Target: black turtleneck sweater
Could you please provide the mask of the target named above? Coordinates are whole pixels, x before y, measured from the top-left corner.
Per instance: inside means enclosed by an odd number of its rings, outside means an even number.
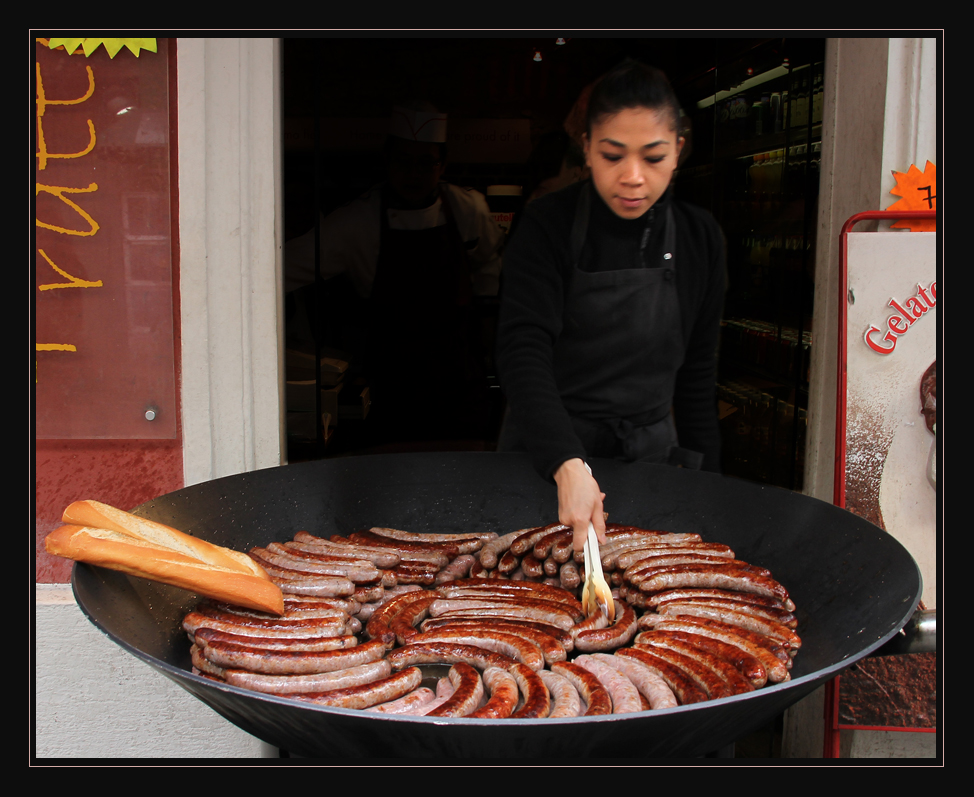
[[[505,248],[497,345],[499,375],[510,410],[510,419],[540,474],[548,480],[566,459],[587,457],[560,396],[552,355],[562,330],[564,305],[574,267],[571,252],[571,232],[578,195],[584,183],[579,183],[541,197],[526,207],[518,228]],[[676,228],[675,269],[685,354],[676,376],[673,405],[680,447],[704,453],[703,469],[719,471],[720,444],[715,395],[717,352],[726,277],[724,238],[714,218],[703,209],[672,199],[672,188],[642,217],[631,221],[618,217],[607,207],[593,188],[588,230],[579,268],[586,271],[661,267],[666,210],[671,204]]]

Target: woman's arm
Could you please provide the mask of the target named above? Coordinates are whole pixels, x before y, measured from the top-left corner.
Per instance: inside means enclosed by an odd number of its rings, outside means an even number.
[[[556,469],[566,460],[585,457],[585,452],[562,402],[554,374],[554,346],[561,332],[567,267],[567,234],[548,218],[532,212],[534,206],[545,203],[540,199],[525,214],[519,229],[508,244],[505,253],[496,354],[501,384],[508,402],[511,419],[538,472],[550,481]],[[563,225],[570,229],[570,218]]]
[[[694,312],[686,349],[684,363],[677,375],[674,396],[674,413],[681,447],[704,453],[703,470],[720,472],[720,450],[721,444],[716,405],[716,382],[720,327],[727,282],[725,244],[723,235],[714,219],[708,215],[695,221],[705,223],[698,239],[707,241],[707,251],[699,266],[700,272],[695,275],[699,281],[695,295],[686,309],[681,302],[681,312]]]

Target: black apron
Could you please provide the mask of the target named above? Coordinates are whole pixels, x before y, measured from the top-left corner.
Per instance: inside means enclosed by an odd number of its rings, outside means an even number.
[[[447,224],[423,230],[398,230],[389,228],[387,196],[382,192],[380,248],[369,304],[370,323],[367,367],[372,400],[373,422],[388,439],[456,436],[468,395],[476,381],[471,365],[468,343],[472,292],[467,254],[447,200],[441,193]]]
[[[571,235],[573,269],[566,297],[563,329],[554,349],[554,370],[561,396],[578,436],[589,456],[668,464],[699,468],[704,455],[680,448],[671,411],[676,374],[684,359],[684,344],[676,280],[675,223],[671,207],[666,206],[663,259],[660,266],[589,272],[580,268],[591,209],[591,187],[587,184],[579,194]],[[504,430],[498,449],[510,444],[510,430]]]

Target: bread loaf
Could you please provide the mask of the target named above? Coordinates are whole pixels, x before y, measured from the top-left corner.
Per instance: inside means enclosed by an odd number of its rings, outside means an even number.
[[[52,554],[93,564],[179,587],[209,597],[241,606],[281,615],[283,611],[283,595],[267,574],[255,561],[245,554],[198,539],[163,524],[148,520],[95,501],[80,501],[70,505],[61,517],[65,524],[49,534],[45,541],[46,550]]]

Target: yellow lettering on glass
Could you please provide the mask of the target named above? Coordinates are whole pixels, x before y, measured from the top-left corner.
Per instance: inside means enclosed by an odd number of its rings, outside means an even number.
[[[56,272],[67,279],[68,283],[54,283],[39,285],[38,289],[42,291],[46,290],[64,288],[79,288],[102,287],[103,283],[101,280],[93,281],[84,280],[73,276],[69,274],[56,265],[46,254],[44,250],[38,249],[38,252]]]
[[[37,154],[39,170],[46,169],[48,159],[57,158],[68,159],[81,157],[91,152],[96,142],[95,128],[91,120],[87,120],[89,131],[89,144],[84,150],[74,153],[49,153],[44,134],[42,120],[48,105],[75,105],[87,101],[92,95],[95,87],[93,73],[90,66],[86,66],[89,82],[88,90],[82,97],[70,100],[48,100],[43,86],[40,64],[35,62],[37,91],[36,104],[36,116],[38,147]]]
[[[70,235],[85,236],[92,236],[99,230],[99,226],[89,214],[63,194],[78,193],[88,193],[98,190],[97,184],[92,183],[86,188],[76,188],[57,186],[48,186],[36,182],[35,187],[35,196],[42,192],[49,193],[64,202],[76,211],[90,226],[90,231],[71,230],[46,223],[35,218],[35,225],[57,232]]]

